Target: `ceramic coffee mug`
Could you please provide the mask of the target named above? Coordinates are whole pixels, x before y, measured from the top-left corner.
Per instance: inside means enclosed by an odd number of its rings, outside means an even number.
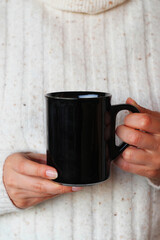
[[[128,110],[134,112],[139,112],[134,106],[126,104],[111,105],[111,94],[103,92],[79,91],[67,91],[65,92],[55,92],[46,94],[47,126],[47,164],[56,168],[58,172],[58,178],[54,181],[65,185],[76,186],[92,185],[104,181],[109,178],[111,161],[115,159],[129,144],[123,143],[118,146],[115,145],[115,125],[117,113],[122,110]]]

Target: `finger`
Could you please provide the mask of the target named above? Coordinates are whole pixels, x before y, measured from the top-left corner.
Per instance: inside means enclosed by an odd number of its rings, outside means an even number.
[[[44,160],[36,159],[29,159],[40,164],[42,164],[46,165],[48,163]]]
[[[46,164],[47,160],[46,158],[46,154],[39,154],[31,152],[20,152],[25,158],[41,164]]]
[[[138,129],[151,133],[156,134],[160,134],[160,119],[159,119],[155,117],[150,114],[146,113],[131,113],[125,117],[124,124],[129,127]]]
[[[152,111],[141,106],[136,103],[132,98],[128,98],[126,101],[127,104],[130,104],[134,106],[142,113],[147,113],[159,118],[160,118],[160,113],[155,111]]]
[[[18,174],[16,172],[16,176],[15,177],[13,172],[12,177],[12,178],[10,181],[9,187],[14,188],[18,188],[23,190],[24,192],[24,189],[30,191],[30,192],[34,192],[42,194],[42,196],[46,197],[46,194],[57,195],[80,190],[83,189],[78,187],[76,188],[74,187],[64,186],[52,181],[47,179],[43,179],[38,177],[34,177]],[[15,181],[11,180],[16,178],[16,181]]]
[[[37,161],[35,162],[40,161],[42,161],[40,162],[46,163],[47,159],[47,158],[46,154],[42,154],[30,152],[28,153],[24,156],[27,156],[25,157],[33,161]]]
[[[142,176],[144,176],[150,178],[155,178],[160,177],[160,173],[159,171],[143,165],[139,165],[130,163],[126,161],[122,158],[120,156],[120,158],[114,161],[115,166],[116,165],[123,170],[127,172],[128,172]]]
[[[12,168],[17,172],[23,175],[26,175],[40,177],[50,179],[56,179],[58,175],[58,174],[55,168],[51,167],[47,165],[37,163],[27,159],[24,157],[23,159],[21,155],[17,155],[15,156],[16,160],[16,164],[13,164]]]
[[[122,156],[122,157],[126,162],[135,164],[140,165],[151,165],[151,157],[149,152],[142,150],[144,149],[139,149],[131,146],[127,148],[123,151]]]
[[[122,140],[130,145],[135,146],[139,148],[146,149],[153,151],[157,151],[159,148],[159,144],[155,137],[153,135],[136,130],[123,125],[119,126],[118,126],[116,130],[116,133]]]

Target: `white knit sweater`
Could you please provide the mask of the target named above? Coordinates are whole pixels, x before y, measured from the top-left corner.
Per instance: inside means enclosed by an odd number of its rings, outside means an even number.
[[[106,12],[106,10],[123,2],[122,0],[49,0],[45,1],[35,0],[0,0],[0,117],[0,215],[0,240],[44,240],[48,239],[65,240],[160,240],[160,193],[159,188],[148,182],[146,178],[125,172],[112,165],[110,179],[99,185],[84,188],[81,192],[67,194],[48,201],[30,209],[20,210],[12,204],[4,188],[2,178],[4,161],[10,153],[20,151],[31,151],[45,153],[45,101],[44,96],[46,92],[66,90],[86,90],[103,91],[112,93],[112,104],[125,102],[128,96],[133,97],[139,104],[154,110],[160,111],[160,77],[159,73],[160,65],[160,55],[159,51],[160,39],[160,0],[130,0]],[[72,13],[75,12],[91,13],[93,14]]]

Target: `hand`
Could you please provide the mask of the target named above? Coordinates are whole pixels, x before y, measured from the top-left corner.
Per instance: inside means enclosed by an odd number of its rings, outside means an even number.
[[[126,171],[129,172],[150,178],[155,183],[160,182],[160,113],[158,112],[151,111],[140,106],[136,102],[129,97],[126,102],[127,104],[131,104],[138,108],[141,113],[132,113],[126,116],[124,121],[124,125],[119,126],[116,130],[117,135],[125,142],[132,146],[127,147],[119,158],[114,161],[117,166]]]
[[[30,153],[15,153],[9,156],[8,156],[5,162],[3,170],[3,179],[6,190],[10,198],[16,207],[21,208],[26,208],[37,204],[43,201],[54,197],[61,194],[79,190],[83,188],[77,187],[70,187],[61,185],[55,182],[51,181],[51,179],[55,179],[57,176],[57,172],[55,168],[45,165],[46,161],[46,155],[42,154]]]

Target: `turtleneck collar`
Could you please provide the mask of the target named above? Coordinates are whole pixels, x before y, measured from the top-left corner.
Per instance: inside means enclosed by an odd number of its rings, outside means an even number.
[[[45,0],[45,4],[46,3],[51,7],[61,10],[69,11],[74,12],[86,13],[90,14],[94,14],[98,13],[103,12],[120,4],[126,1],[127,0],[111,0],[113,1],[107,0]]]

